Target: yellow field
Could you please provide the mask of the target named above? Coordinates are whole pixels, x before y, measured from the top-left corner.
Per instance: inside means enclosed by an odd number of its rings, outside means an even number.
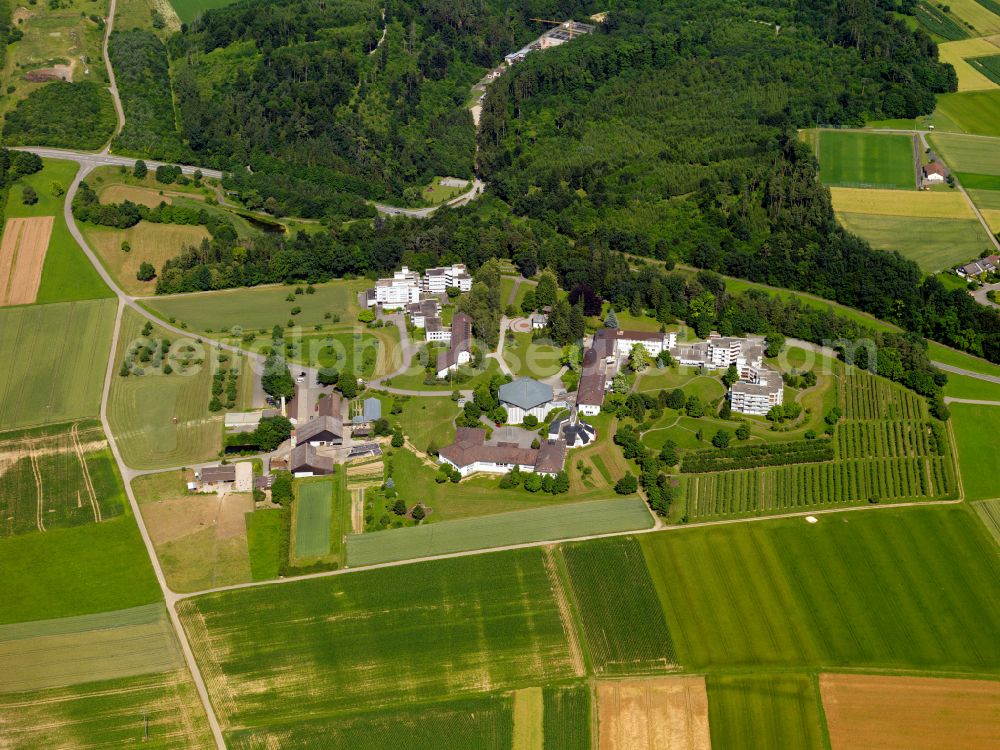
[[[120,203],[126,200],[152,208],[159,206],[161,202],[172,203],[171,197],[167,194],[162,195],[156,190],[119,184],[109,185],[99,192],[100,203]]]
[[[642,748],[662,750],[708,750],[711,746],[709,727],[708,704],[705,680],[701,675],[642,680],[598,682],[599,750],[636,750]]]
[[[966,62],[965,58],[993,55],[1000,53],[1000,49],[986,39],[978,38],[949,42],[938,45],[940,62],[953,64],[958,78],[958,92],[995,89],[999,87]]]
[[[100,256],[105,266],[127,293],[135,295],[154,295],[156,281],[143,282],[136,279],[136,274],[142,261],[149,262],[159,271],[165,261],[178,255],[189,245],[199,245],[203,239],[210,236],[205,227],[168,224],[156,224],[142,221],[135,226],[125,230],[85,225],[81,225],[88,243]],[[148,192],[141,189],[124,186],[112,186],[107,189],[106,193],[114,190]],[[132,248],[128,254],[121,249],[122,241],[127,241]]]
[[[544,723],[543,718],[544,706],[542,689],[538,687],[519,690],[514,693],[513,708],[514,737],[512,746],[513,750],[543,750],[544,742]]]
[[[975,217],[968,203],[958,191],[943,192],[866,189],[830,187],[834,210],[838,212],[870,214],[924,218],[970,219]]]
[[[1000,210],[994,209],[980,209],[980,212],[990,228],[990,231],[996,233],[1000,232]]]
[[[972,24],[980,34],[995,34],[1000,31],[1000,17],[990,11],[975,0],[949,0],[948,4],[954,14],[967,22]]]

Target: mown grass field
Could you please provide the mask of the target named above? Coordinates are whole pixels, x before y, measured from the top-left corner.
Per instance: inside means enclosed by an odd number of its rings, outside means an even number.
[[[822,516],[814,525],[801,518],[645,535],[640,540],[672,634],[679,662],[689,670],[837,667],[893,669],[928,669],[995,674],[1000,670],[1000,644],[994,636],[1000,626],[1000,605],[993,594],[1000,569],[993,542],[966,507],[883,510]]]
[[[455,402],[447,395],[439,398],[413,397],[403,403],[403,412],[397,415],[388,415],[389,419],[402,427],[405,435],[418,450],[425,451],[432,442],[439,448],[453,441],[455,434],[454,420],[459,411]],[[383,413],[387,415],[387,410],[383,407]]]
[[[142,262],[149,262],[159,271],[165,261],[178,255],[187,247],[200,245],[202,240],[210,237],[205,227],[168,224],[158,224],[142,221],[133,227],[123,230],[84,224],[80,226],[89,245],[99,256],[120,287],[131,296],[151,295],[155,293],[156,279],[145,282],[137,280],[137,273]],[[122,251],[122,242],[127,242],[132,249],[128,252]]]
[[[125,493],[99,421],[87,420],[77,422],[0,434],[0,537],[98,522],[123,515],[125,503]]]
[[[929,140],[950,168],[960,173],[965,172],[988,175],[1000,175],[1000,139],[990,139],[956,134],[936,133],[929,136]]]
[[[996,481],[1000,468],[1000,453],[997,449],[996,439],[1000,432],[1000,407],[954,403],[949,406],[952,414],[951,420],[956,442],[965,496],[969,500],[985,499],[1000,497],[1000,484]]]
[[[934,116],[936,121],[943,116],[952,122],[962,131],[972,134],[1000,137],[1000,90],[945,94],[937,96],[937,109]],[[996,48],[992,54],[1000,54],[1000,48]]]
[[[987,530],[1000,546],[1000,498],[983,501],[971,504],[982,521]]]
[[[600,500],[508,512],[399,529],[391,529],[367,534],[347,536],[347,561],[350,566],[357,566],[464,551],[547,540],[563,539],[594,534],[636,530],[652,527],[653,521],[642,499]]]
[[[31,692],[0,694],[0,739],[8,750],[34,750],[40,747],[82,748],[139,746],[161,750],[183,750],[212,747],[214,743],[204,711],[188,671],[184,670]]]
[[[987,360],[962,352],[932,341],[928,341],[928,353],[932,361],[939,362],[982,374],[1000,377],[1000,365],[992,363]]]
[[[302,312],[294,317],[295,325],[306,326],[321,325],[328,322],[324,317],[325,313],[338,314],[344,322],[352,321],[360,309],[357,304],[357,293],[371,284],[365,280],[337,281],[316,285],[314,294],[294,294],[295,287],[278,285],[254,288],[158,297],[146,301],[147,306],[166,319],[173,318],[179,323],[184,321],[191,330],[204,331],[227,331],[236,326],[269,333],[275,324],[283,327],[291,317],[291,308],[300,307]],[[285,300],[291,292],[295,301]]]
[[[991,244],[981,224],[975,219],[954,219],[899,217],[863,213],[837,212],[837,218],[848,231],[865,239],[876,249],[887,251],[896,251],[915,262],[926,272],[931,273],[952,267],[959,263],[978,256],[982,250],[990,248]]]
[[[223,7],[232,3],[235,0],[170,0],[170,3],[183,23],[189,23],[208,10]]]
[[[334,480],[323,478],[319,479],[300,481],[297,486],[295,535],[295,554],[298,559],[324,557],[331,553],[331,522],[334,490],[333,489]]]
[[[818,145],[818,157],[821,165],[820,176],[824,184],[861,187],[893,188],[903,190],[915,189],[915,169],[912,137],[903,135],[834,131],[823,130],[819,132]]]
[[[473,556],[216,594],[184,601],[178,606],[223,727],[252,727],[319,718],[337,711],[375,709],[391,703],[397,712],[413,702],[542,684],[573,676],[568,640],[540,549],[530,549],[501,554]]]
[[[676,658],[672,639],[647,570],[641,547],[635,538],[610,538],[603,540],[565,545],[561,549],[571,587],[577,615],[582,624],[593,673],[604,676],[662,673],[674,667]]]
[[[0,624],[57,618],[128,608],[160,601],[162,597],[134,518],[127,513],[113,520],[71,528],[54,529],[42,534],[30,534],[0,539],[0,569],[5,573],[0,579]]]
[[[10,189],[4,215],[8,218],[48,216],[54,217],[53,225],[36,300],[38,304],[45,303],[106,298],[113,295],[70,234],[63,213],[64,195],[78,171],[78,165],[72,161],[44,159],[42,171],[25,177]],[[23,205],[22,191],[25,184],[34,187],[39,201],[33,205]],[[57,183],[63,194],[54,189]]]
[[[808,675],[796,674],[762,675],[709,675],[707,682],[711,736],[713,747],[794,748],[824,748],[823,720],[820,713],[818,692],[812,678]]]
[[[178,369],[168,376],[149,366],[147,374],[122,376],[116,372],[112,381],[108,409],[109,419],[125,463],[134,468],[151,469],[185,465],[209,460],[218,455],[222,445],[222,415],[210,413],[208,407],[211,398],[212,376],[210,361],[213,351],[192,340],[187,341],[205,361],[195,372],[183,373]],[[140,338],[146,319],[126,308],[116,354],[121,362],[133,342]],[[172,342],[171,352],[183,343],[175,337],[154,326],[152,337],[158,340],[166,338]],[[249,368],[244,367],[240,379],[250,377]]]
[[[112,300],[94,300],[57,304],[19,307],[0,310],[0,358],[5,364],[0,370],[0,424],[8,428],[47,424],[94,416],[99,413],[101,391],[109,353],[117,303]]]
[[[463,699],[425,704],[411,711],[401,711],[395,707],[373,712],[265,728],[238,730],[227,733],[227,745],[235,750],[255,750],[262,747],[278,747],[289,750],[304,750],[321,746],[329,750],[381,750],[386,747],[395,750],[425,750],[432,747],[441,750],[462,750],[467,747],[488,750],[511,750],[513,739],[512,701],[509,695],[492,695],[482,698]],[[574,750],[572,745],[564,745],[559,750]]]
[[[998,48],[985,39],[977,38],[946,42],[938,46],[940,61],[954,66],[958,79],[958,92],[993,90],[997,88],[996,84],[969,64],[965,59],[990,55],[998,53]]]
[[[262,509],[246,515],[247,537],[253,581],[277,578],[280,570],[282,545],[281,536],[286,533],[282,514],[288,511],[274,509]]]
[[[982,380],[969,376],[964,376],[948,372],[948,381],[943,390],[944,396],[955,398],[994,401],[1000,402],[1000,383]]]
[[[180,648],[163,604],[158,603],[112,612],[0,626],[0,660],[5,666],[0,678],[0,693],[21,692],[175,670],[185,667]]]

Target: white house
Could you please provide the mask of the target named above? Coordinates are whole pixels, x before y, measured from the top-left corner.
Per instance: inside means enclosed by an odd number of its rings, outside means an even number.
[[[472,278],[468,273],[465,264],[455,264],[449,267],[428,268],[421,280],[421,287],[424,292],[435,295],[444,294],[449,287],[457,288],[462,292],[470,292],[472,285]]]
[[[459,312],[454,315],[450,333],[450,345],[448,350],[438,356],[436,367],[437,378],[443,379],[460,366],[468,363],[471,359],[472,322],[470,317],[464,313]]]
[[[404,266],[390,278],[377,279],[374,291],[374,296],[369,295],[368,300],[369,305],[380,305],[385,309],[397,309],[420,301],[421,283],[419,274]]]
[[[537,448],[523,448],[515,443],[486,444],[486,430],[479,428],[458,427],[454,443],[440,449],[438,462],[454,467],[464,477],[477,472],[498,473],[507,473],[516,467],[521,471],[553,476],[563,469],[567,446],[564,440],[547,440]]]
[[[440,317],[432,317],[426,319],[424,330],[425,332],[425,340],[431,342],[450,343],[452,335],[452,329],[443,325]]]

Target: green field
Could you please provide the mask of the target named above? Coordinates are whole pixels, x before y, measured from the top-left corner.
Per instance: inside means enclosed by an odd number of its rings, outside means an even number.
[[[405,435],[418,450],[425,451],[432,442],[439,448],[453,441],[455,434],[454,418],[460,413],[456,404],[448,395],[437,398],[421,397],[412,397],[403,402],[402,414],[393,415],[389,418],[401,426]],[[383,406],[383,414],[388,412]]]
[[[331,525],[333,494],[333,480],[325,478],[317,480],[304,480],[299,482],[296,504],[296,534],[295,553],[298,558],[324,557],[331,552]]]
[[[398,712],[411,703],[557,681],[573,676],[570,649],[541,550],[533,549],[423,563],[209,595],[180,602],[179,609],[209,688],[213,704],[224,727],[252,727],[320,718],[337,711],[375,709],[391,704]]]
[[[113,375],[108,406],[108,417],[124,461],[132,468],[150,469],[180,466],[209,460],[218,455],[222,445],[222,415],[209,412],[212,384],[211,349],[191,339],[181,340],[157,327],[151,335],[158,341],[165,338],[171,341],[171,351],[180,354],[180,348],[189,345],[194,349],[191,371],[184,373],[179,366],[170,375],[164,375],[162,370],[147,366],[145,374],[122,377],[117,371]],[[123,360],[135,341],[142,339],[141,335],[146,319],[126,308],[116,354],[119,361]],[[241,383],[249,374],[249,368],[244,367]],[[192,364],[197,359],[205,360],[200,366]]]
[[[233,3],[236,0],[170,0],[170,3],[183,23],[189,24],[206,11],[217,8],[223,7]]]
[[[928,354],[932,361],[938,362],[982,374],[1000,377],[1000,365],[992,363],[987,360],[962,352],[932,341],[928,341]]]
[[[963,132],[980,135],[1000,137],[1000,90],[988,90],[938,95],[935,119],[940,113],[956,124]],[[972,169],[968,171],[980,171]]]
[[[95,300],[0,309],[0,358],[5,364],[0,373],[0,424],[7,428],[53,423],[94,416],[99,412],[102,385],[106,370],[117,305],[114,300]]]
[[[273,286],[147,298],[144,303],[164,319],[174,318],[178,324],[182,322],[195,331],[228,331],[237,326],[245,330],[252,329],[269,333],[276,323],[284,328],[288,320],[294,318],[295,325],[304,326],[321,325],[330,321],[323,316],[327,313],[340,314],[342,322],[351,322],[359,311],[356,294],[371,283],[364,280],[352,281],[337,281],[316,285],[314,294],[294,294],[295,286]],[[300,306],[301,312],[293,317],[290,310]],[[285,297],[293,293],[294,301],[288,302]]]
[[[543,721],[544,750],[591,750],[591,720],[590,689],[588,685],[574,685],[572,686],[546,687],[543,691],[543,700],[544,704]]]
[[[101,523],[0,539],[0,569],[5,573],[0,579],[0,624],[74,616],[133,607],[162,600],[161,594],[135,521],[131,514]]]
[[[662,673],[677,664],[672,639],[647,570],[641,547],[634,538],[612,538],[598,541],[571,544],[563,547],[562,552],[571,585],[578,616],[585,634],[594,673],[603,676]]]
[[[531,332],[515,333],[507,332],[506,343],[503,352],[503,356],[514,375],[532,377],[538,379],[546,378],[558,372],[562,366],[560,360],[562,353],[561,347],[545,340],[533,341]]]
[[[966,673],[1000,673],[1000,642],[994,637],[1000,625],[1000,603],[993,594],[1000,569],[993,542],[966,507],[870,510],[821,517],[814,525],[801,518],[643,535],[641,541],[676,647],[679,662],[691,670],[833,667],[893,669],[935,669]]]
[[[253,581],[268,580],[278,577],[281,565],[282,535],[287,534],[282,516],[289,511],[274,509],[262,509],[246,515],[247,537]]]
[[[406,528],[392,529],[366,534],[347,536],[347,559],[349,566],[358,566],[516,544],[650,528],[654,522],[641,498],[601,500],[523,510]]]
[[[125,503],[124,489],[99,422],[90,420],[0,434],[0,503],[0,537],[98,522],[123,515]]]
[[[260,729],[238,730],[227,734],[227,745],[234,750],[254,750],[265,747],[279,747],[283,750],[303,750],[320,747],[330,750],[381,750],[386,747],[395,750],[462,750],[473,747],[482,750],[511,750],[513,722],[509,695],[426,704],[413,711],[401,711],[396,707],[377,712],[344,716],[336,719],[298,722],[292,725]]]
[[[5,665],[0,677],[0,693],[21,692],[181,669],[184,665],[179,645],[163,603],[158,603],[112,612],[0,626],[0,661]]]
[[[204,711],[188,671],[178,671],[33,692],[0,694],[0,737],[6,750],[35,750],[40,747],[84,748],[140,746],[152,750],[184,750],[213,747],[214,743]]]
[[[711,736],[713,748],[780,748],[826,748],[817,686],[812,677],[805,675],[753,675],[708,676],[707,683]]]
[[[820,175],[824,184],[854,187],[871,187],[905,189],[915,189],[914,150],[912,136],[821,130],[818,139],[818,156],[821,166]]]
[[[944,396],[955,398],[994,401],[1000,402],[1000,383],[992,382],[958,374],[948,373],[948,381],[943,390]]]
[[[928,137],[931,144],[949,166],[957,172],[987,175],[1000,175],[1000,139],[985,138],[958,134],[936,133]]]
[[[25,177],[9,191],[4,218],[54,216],[54,221],[36,302],[46,303],[107,298],[113,295],[70,234],[63,214],[64,196],[56,194],[53,185],[58,184],[63,192],[67,191],[79,168],[75,162],[60,160],[44,159],[42,171]],[[38,203],[29,206],[22,203],[22,184],[33,186],[38,196]]]
[[[997,437],[1000,433],[1000,407],[953,403],[949,406],[952,414],[951,421],[955,436],[965,496],[969,500],[986,499],[1000,497],[1000,485],[997,480],[1000,469],[1000,453],[997,449]]]
[[[916,262],[925,272],[932,273],[952,267],[971,258],[978,257],[981,251],[993,247],[979,220],[973,219],[916,218],[857,213],[837,212],[837,218],[846,229],[868,241],[876,249],[887,251],[897,251],[902,255]]]

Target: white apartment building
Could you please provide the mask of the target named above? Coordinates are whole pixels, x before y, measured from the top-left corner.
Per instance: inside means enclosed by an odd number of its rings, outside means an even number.
[[[419,274],[403,266],[401,270],[396,272],[393,277],[377,280],[373,295],[368,295],[368,302],[369,306],[380,305],[385,309],[397,309],[420,301],[421,283]]]
[[[672,332],[668,333],[648,332],[618,330],[615,334],[615,353],[618,358],[628,357],[636,343],[641,344],[654,359],[663,351],[672,349],[676,344],[676,333]]]
[[[451,328],[443,325],[440,317],[431,317],[426,319],[424,328],[426,341],[433,342],[450,343],[452,336]]]
[[[772,407],[783,404],[784,384],[780,373],[773,370],[755,367],[750,369],[749,377],[734,383],[730,391],[731,406],[733,411],[740,413],[763,416],[767,414]]]
[[[471,290],[472,278],[468,273],[465,264],[455,264],[449,267],[428,268],[421,280],[421,288],[425,293],[437,295],[446,293],[448,287],[456,287],[462,292],[467,292]]]

